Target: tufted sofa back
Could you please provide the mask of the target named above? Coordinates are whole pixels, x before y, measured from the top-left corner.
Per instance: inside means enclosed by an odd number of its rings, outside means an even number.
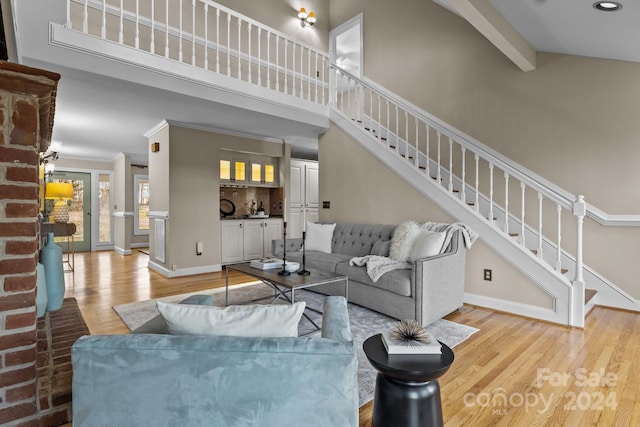
[[[334,231],[332,243],[332,252],[342,254],[354,256],[364,256],[370,254],[374,243],[379,240],[385,241],[389,241],[393,238],[393,233],[396,227],[395,225],[365,224],[359,224],[337,223]]]

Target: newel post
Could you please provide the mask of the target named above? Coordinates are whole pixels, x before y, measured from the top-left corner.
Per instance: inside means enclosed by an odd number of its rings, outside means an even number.
[[[585,285],[583,275],[583,229],[584,217],[586,214],[586,203],[583,195],[578,195],[573,205],[572,213],[576,218],[577,229],[576,232],[576,253],[575,276],[572,283],[571,308],[571,326],[584,327],[585,307],[584,294],[585,296]]]

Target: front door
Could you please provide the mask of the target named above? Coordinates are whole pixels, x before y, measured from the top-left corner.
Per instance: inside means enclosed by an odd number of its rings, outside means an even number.
[[[74,250],[78,252],[87,251],[91,251],[91,224],[90,217],[91,213],[90,209],[91,205],[91,174],[87,173],[56,171],[52,175],[47,182],[65,182],[73,184],[74,193],[73,198],[70,202],[69,207],[69,222],[76,224],[76,232],[73,237],[74,239]],[[66,237],[56,238],[56,242],[60,241],[60,246],[67,252]]]

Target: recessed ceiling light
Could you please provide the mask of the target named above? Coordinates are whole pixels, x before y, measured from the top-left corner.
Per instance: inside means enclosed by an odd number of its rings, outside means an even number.
[[[593,7],[596,9],[602,11],[607,11],[607,12],[620,10],[623,6],[619,3],[610,1],[599,1],[595,3],[594,2]]]

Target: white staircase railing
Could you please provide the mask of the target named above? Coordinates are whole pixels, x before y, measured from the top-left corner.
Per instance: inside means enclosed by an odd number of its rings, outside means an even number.
[[[208,0],[67,0],[67,28],[177,61],[326,106],[328,98],[328,71],[329,61],[326,53],[221,5]]]
[[[370,134],[372,142],[386,146],[404,161],[407,168],[414,168],[420,171],[426,179],[441,185],[459,199],[464,206],[491,224],[496,231],[514,238],[516,243],[531,250],[533,255],[556,271],[560,277],[572,269],[573,284],[583,286],[582,235],[586,204],[583,197],[559,192],[525,168],[505,159],[485,145],[371,82],[366,82],[337,67],[332,65],[331,105],[344,116],[358,125]],[[575,253],[575,262],[565,266],[567,253]]]

